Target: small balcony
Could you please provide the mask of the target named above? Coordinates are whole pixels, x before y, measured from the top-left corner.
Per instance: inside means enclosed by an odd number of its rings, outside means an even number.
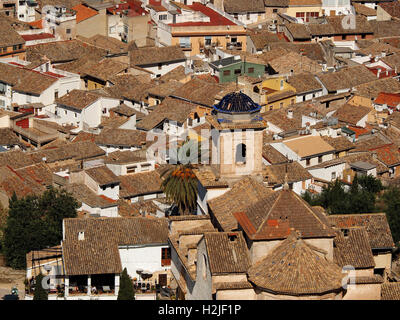
[[[240,42],[230,42],[226,44],[226,48],[229,50],[242,50],[242,43]]]

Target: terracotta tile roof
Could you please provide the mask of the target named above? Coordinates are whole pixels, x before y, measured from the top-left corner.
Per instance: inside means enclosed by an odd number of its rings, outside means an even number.
[[[377,154],[377,158],[387,166],[389,167],[394,166],[396,166],[400,164],[400,156],[399,147],[394,145],[387,145],[376,148],[370,150],[374,152]]]
[[[96,167],[84,170],[95,182],[97,182],[100,186],[105,185],[119,183],[119,180],[117,176],[106,166],[99,166],[101,167]]]
[[[8,128],[0,128],[0,146],[12,146],[21,144],[19,139],[13,131],[12,129]]]
[[[320,90],[322,90],[322,85],[315,79],[314,75],[307,73],[303,73],[301,74],[294,75],[290,77],[289,77],[287,82],[296,89],[296,94],[303,94],[309,92]]]
[[[318,73],[322,71],[322,66],[315,61],[310,59],[306,56],[302,56],[296,52],[290,51],[290,52],[282,56],[276,58],[272,60],[268,61],[269,65],[278,73],[290,73],[292,70],[295,74],[300,73]]]
[[[219,291],[222,290],[232,290],[239,289],[237,290],[244,289],[252,289],[253,287],[249,282],[245,281],[242,281],[238,282],[221,282],[215,283],[215,289]]]
[[[269,44],[277,42],[277,43],[281,44],[285,43],[283,39],[282,41],[276,34],[266,31],[255,31],[250,34],[250,38],[252,41],[257,50],[262,50]]]
[[[29,46],[27,48],[27,60],[30,61],[37,60],[45,56],[53,63],[60,63],[67,62],[79,59],[84,57],[87,59],[99,59],[105,57],[107,53],[106,50],[84,43],[78,40],[69,40],[67,41],[59,41],[40,44]]]
[[[89,91],[83,90],[79,90],[75,89],[55,100],[58,105],[62,105],[66,106],[71,107],[78,110],[82,110],[86,107],[92,104],[98,100],[100,99],[100,95],[94,93]]]
[[[345,68],[335,72],[325,73],[321,73],[317,75],[320,80],[330,93],[331,92],[343,89],[350,89],[358,85],[376,80],[376,76],[364,66],[363,65],[357,66]]]
[[[381,92],[378,96],[374,101],[375,104],[387,104],[387,106],[392,107],[397,107],[400,103],[400,95],[399,93],[395,93]]]
[[[353,266],[356,269],[360,269],[373,268],[375,265],[374,259],[369,241],[368,233],[364,227],[355,227],[347,229],[348,235],[345,236],[343,232],[339,229],[335,229],[336,233],[336,236],[334,240],[334,259],[335,263],[342,267],[349,265]]]
[[[8,21],[1,18],[0,23],[0,47],[5,47],[22,44],[22,45],[25,44],[25,40],[23,39],[21,35],[19,35],[17,31],[12,28],[12,27]]]
[[[95,140],[95,134],[82,131],[80,131],[77,135],[72,141],[73,143],[85,141],[90,141],[94,142]]]
[[[188,74],[185,73],[185,67],[183,66],[179,66],[166,73],[159,78],[160,81],[164,81],[175,80],[180,81],[186,79],[187,76],[188,78]]]
[[[352,3],[353,6],[357,14],[367,16],[375,16],[377,15],[377,11],[373,9],[362,4],[356,3]]]
[[[391,142],[391,141],[387,139],[383,136],[379,134],[376,134],[369,137],[363,138],[358,139],[355,143],[355,148],[354,152],[363,151],[369,151],[374,148],[384,146],[392,143]]]
[[[90,76],[104,81],[110,81],[114,76],[118,74],[123,73],[130,68],[128,64],[123,63],[110,59],[104,59],[98,62],[94,62],[86,68],[84,68],[83,72],[81,70],[81,75],[83,73]]]
[[[386,122],[391,124],[393,126],[397,128],[400,128],[400,113],[398,112],[393,112],[391,115],[390,114],[386,120]]]
[[[394,2],[384,2],[377,4],[392,17],[396,18],[400,18],[400,4],[396,1],[392,1]]]
[[[241,232],[206,232],[204,236],[209,263],[210,270],[212,275],[239,273],[245,273],[250,266],[250,259],[249,254],[245,240]]]
[[[400,283],[398,282],[386,282],[388,283],[383,283],[381,287],[381,300],[400,300]]]
[[[274,148],[269,144],[265,144],[263,147],[263,158],[267,160],[269,163],[274,164],[278,164],[287,163],[288,161],[288,159],[282,154]]]
[[[175,61],[185,61],[186,57],[182,49],[176,46],[171,46],[167,47],[145,47],[130,51],[130,62],[131,66],[144,66]]]
[[[253,178],[249,177],[245,177],[233,185],[231,189],[222,195],[207,202],[209,207],[218,223],[224,231],[236,230],[238,226],[237,221],[233,215],[234,212],[240,212],[246,209],[250,205],[271,194],[272,191],[265,186],[262,182],[258,182]]]
[[[77,161],[80,160],[93,158],[105,155],[105,151],[103,150],[94,143],[90,141],[81,141],[83,142],[70,143],[66,145],[54,149],[40,150],[29,152],[29,154],[35,162],[40,162],[45,157],[47,163],[51,163],[62,160],[73,159]]]
[[[336,152],[348,150],[356,148],[354,147],[356,146],[345,137],[342,137],[342,136],[334,138],[326,136],[322,136],[322,138],[323,140],[334,148]]]
[[[394,243],[385,213],[372,213],[370,214],[356,214],[334,215],[327,216],[329,221],[333,227],[342,229],[346,228],[357,227],[365,227],[368,234],[369,242],[372,249],[387,248],[394,248]]]
[[[302,122],[301,117],[297,117],[293,116],[294,117],[290,120],[287,116],[287,110],[285,109],[277,109],[279,110],[274,110],[268,111],[262,114],[261,115],[264,120],[264,121],[269,122],[276,126],[283,131],[291,131],[298,130],[302,128]]]
[[[39,258],[42,260],[38,261],[33,261],[35,268],[38,268],[39,263],[42,264],[54,261],[56,260],[55,255],[61,256],[57,259],[61,260],[62,254],[62,250],[61,245],[57,245],[59,246],[50,247],[42,250],[35,250],[31,251],[26,254],[26,260],[27,268],[32,268],[32,258],[36,258],[35,259]]]
[[[33,94],[37,96],[56,82],[57,82],[57,78],[46,75],[45,74],[20,67],[13,66],[5,63],[0,63],[0,81],[4,82],[12,86],[13,90],[18,92],[27,93]]]
[[[143,150],[131,151],[122,151],[118,150],[113,152],[108,154],[108,155],[105,159],[105,163],[112,164],[128,164],[138,162],[142,162],[147,160],[147,156]]]
[[[151,95],[164,98],[168,96],[172,93],[177,90],[184,85],[180,82],[175,80],[171,80],[169,81],[164,82],[157,84],[159,83],[155,83],[153,87],[148,90],[148,94]]]
[[[133,108],[128,106],[124,103],[114,108],[112,108],[109,110],[120,115],[130,117],[134,115],[136,115],[136,119],[138,120],[142,119],[145,115],[144,113],[140,112]]]
[[[89,206],[93,208],[103,208],[116,207],[117,203],[110,199],[102,197],[98,195],[88,187],[84,184],[73,183],[71,184],[67,184],[65,188],[68,192],[70,192],[77,201],[84,203]]]
[[[372,98],[376,98],[379,94],[381,92],[390,92],[394,93],[396,92],[400,92],[400,82],[392,78],[384,78],[356,86],[354,87],[354,91],[356,95],[358,95],[372,99]]]
[[[260,12],[264,12],[264,0],[250,0],[243,2],[245,1],[237,0],[225,0],[223,4],[224,4],[224,6],[225,12],[230,13],[235,13]]]
[[[286,28],[295,40],[311,40],[311,35],[306,25],[302,24],[293,23],[285,24]]]
[[[263,171],[264,177],[264,181],[271,185],[275,185],[284,184],[286,175],[287,173],[287,182],[292,183],[312,179],[312,175],[302,166],[297,162],[290,162],[283,164],[276,164],[265,166]]]
[[[324,215],[319,212],[312,209],[307,203],[291,190],[284,189],[273,193],[269,196],[248,207],[244,212],[237,212],[233,214],[249,238],[253,240],[267,240],[284,239],[290,234],[290,230],[293,229],[301,233],[302,238],[310,238],[333,237],[335,232],[329,225]]]
[[[98,14],[98,11],[92,9],[82,4],[80,4],[73,7],[71,8],[76,11],[76,22],[79,23]]]
[[[36,163],[28,153],[23,152],[19,150],[14,151],[0,152],[0,166],[8,166],[8,165],[14,169],[16,169],[32,165]]]
[[[318,253],[302,239],[297,239],[296,235],[292,233],[289,237],[280,244],[265,258],[251,267],[248,272],[249,281],[255,284],[258,288],[267,290],[276,294],[296,295],[311,295],[328,293],[329,292],[340,291],[342,285],[341,282],[343,275],[340,267],[334,263],[329,261]]]
[[[162,181],[160,177],[160,173],[156,170],[147,172],[139,173],[128,175],[119,176],[120,182],[120,198],[130,198],[136,196],[157,193],[161,193],[161,185]]]
[[[143,212],[147,215],[155,215],[158,211],[162,210],[156,205],[152,199],[150,200],[146,200],[140,201],[133,203],[123,200],[119,200],[118,203],[118,214],[123,217],[136,216],[141,216],[141,212]]]
[[[65,232],[65,239],[62,244],[63,248],[63,256],[65,267],[66,275],[108,274],[113,273],[122,273],[122,267],[118,246],[127,245],[140,245],[167,244],[168,238],[168,229],[167,220],[163,219],[136,217],[129,218],[66,219],[64,220]],[[78,240],[78,232],[84,232],[84,240]]]
[[[115,75],[111,80],[114,84],[114,86],[103,88],[110,96],[120,99],[125,99],[134,101],[139,102],[147,102],[148,90],[153,87],[153,84],[141,82],[139,77],[133,75],[127,74],[122,74],[120,75]]]
[[[369,113],[375,109],[372,109],[372,108],[364,106],[356,106],[349,104],[346,103],[336,111],[333,115],[336,118],[340,121],[348,124],[355,125]]]
[[[371,26],[373,30],[375,39],[376,38],[388,37],[393,36],[400,36],[400,21],[388,20],[390,21],[380,21],[372,20],[368,22]]]
[[[198,168],[193,170],[194,173],[199,181],[203,187],[208,188],[213,188],[211,187],[219,188],[217,187],[223,188],[228,187],[228,182],[225,180],[217,177],[217,176],[210,166],[201,166]]]
[[[114,146],[137,147],[141,148],[146,142],[146,133],[142,131],[137,130],[123,129],[119,129],[113,128],[115,129],[103,129],[100,134],[95,137],[96,144],[104,146],[110,145]]]
[[[364,55],[368,55],[370,54],[373,56],[377,55],[381,55],[383,51],[384,52],[388,55],[400,52],[400,49],[397,48],[385,43],[379,42],[370,45],[357,51],[357,53],[360,53]]]

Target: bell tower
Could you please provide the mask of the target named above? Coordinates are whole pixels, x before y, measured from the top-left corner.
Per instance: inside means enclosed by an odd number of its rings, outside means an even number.
[[[262,106],[257,104],[249,97],[241,92],[234,92],[226,95],[218,104],[213,106],[212,115],[207,117],[212,129],[211,145],[212,159],[212,167],[215,174],[219,177],[228,180],[236,180],[249,175],[262,177],[262,160],[263,130],[267,127],[259,113]]]

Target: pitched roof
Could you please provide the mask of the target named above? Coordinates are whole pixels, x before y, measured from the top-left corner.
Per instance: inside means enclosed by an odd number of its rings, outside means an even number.
[[[80,23],[80,22],[90,18],[98,14],[98,11],[92,9],[82,4],[80,4],[73,7],[71,8],[76,11],[76,23]]]
[[[288,162],[288,160],[284,155],[274,148],[269,144],[265,144],[263,147],[263,158],[267,160],[269,163],[274,164],[280,164]]]
[[[400,94],[398,93],[392,93],[384,92],[380,92],[376,99],[374,101],[375,104],[386,104],[390,107],[397,107],[400,103]]]
[[[361,120],[369,113],[374,110],[372,108],[364,106],[356,106],[349,104],[346,103],[335,112],[333,116],[342,122],[353,125],[357,125],[357,123]]]
[[[381,287],[381,300],[400,300],[400,283],[398,282],[385,282],[387,283],[383,283]]]
[[[300,73],[316,73],[321,72],[322,68],[320,64],[313,60],[312,60],[305,56],[301,56],[298,52],[290,51],[289,53],[285,54],[274,59],[268,62],[271,67],[278,73],[290,73],[292,70],[295,74]]]
[[[389,167],[394,166],[398,166],[400,163],[400,156],[399,147],[392,144],[390,145],[386,145],[371,149],[371,151],[372,151],[377,154],[377,158],[387,166]]]
[[[385,64],[389,65],[392,69],[396,69],[399,70],[400,66],[400,54],[398,53],[390,55],[381,58],[381,59]]]
[[[356,95],[358,95],[372,99],[378,96],[380,92],[400,92],[400,82],[393,78],[383,78],[385,79],[380,79],[365,83],[354,87],[354,91]],[[399,57],[400,59],[400,54]]]
[[[65,228],[65,239],[62,244],[66,275],[108,274],[113,273],[122,273],[122,268],[118,246],[125,245],[139,245],[166,244],[168,240],[168,225],[166,219],[134,217],[124,218],[66,219],[63,221]],[[78,236],[79,232],[84,232],[84,240],[78,240]]]
[[[240,212],[246,209],[251,204],[271,194],[272,191],[266,187],[263,183],[257,181],[251,177],[245,177],[233,185],[231,189],[220,196],[210,200],[207,203],[221,228],[226,231],[237,229],[238,225],[236,220],[233,215],[234,212]]]
[[[288,78],[288,79],[287,83],[294,87],[296,90],[296,94],[303,94],[309,92],[320,90],[322,90],[322,85],[316,80],[314,75],[309,73],[303,73],[299,74],[296,74]]]
[[[81,36],[78,36],[78,39],[84,42],[105,50],[110,54],[116,54],[127,53],[129,49],[128,50],[129,45],[128,44],[117,39],[113,37],[104,36],[104,35],[97,34],[89,38],[85,38]]]
[[[270,43],[269,46],[272,51],[275,48],[281,48],[287,50],[296,52],[300,54],[301,53],[305,56],[315,61],[320,62],[325,62],[325,54],[323,50],[321,45],[318,43],[312,43],[304,42],[306,43],[298,42],[289,42],[283,41],[285,42],[278,42]]]
[[[203,235],[205,241],[207,253],[209,260],[210,271],[213,275],[220,274],[245,273],[250,266],[250,258],[245,240],[241,232],[208,232]]]
[[[376,76],[364,66],[360,65],[341,69],[339,71],[326,73],[321,73],[317,75],[319,79],[327,89],[330,92],[339,90],[344,89],[350,89],[358,85],[376,80]]]
[[[375,265],[374,259],[369,241],[368,234],[364,227],[355,227],[347,229],[348,234],[346,235],[339,229],[335,229],[336,233],[336,236],[334,240],[334,261],[341,267],[348,265],[350,265],[357,269],[373,268]]]
[[[394,247],[394,243],[389,226],[385,213],[372,213],[368,214],[355,214],[333,215],[328,216],[328,219],[331,225],[336,228],[342,228],[340,229],[355,227],[365,227],[368,234],[369,242],[372,249],[385,248],[390,248]]]
[[[12,129],[8,128],[0,128],[0,146],[9,146],[18,145],[20,144],[20,140],[19,139]]]
[[[255,284],[258,288],[270,291],[276,294],[295,295],[309,295],[322,294],[334,291],[339,291],[342,285],[341,282],[343,275],[340,267],[334,263],[327,260],[326,257],[322,256],[310,245],[292,233],[287,239],[282,242],[269,254],[263,259],[251,267],[248,272],[249,281]]]
[[[146,142],[146,133],[142,131],[137,130],[123,129],[118,129],[114,128],[112,129],[103,129],[100,134],[95,137],[96,144],[103,145],[123,146],[138,147],[142,147]]]
[[[322,139],[334,148],[336,152],[347,150],[349,150],[355,148],[354,144],[351,142],[345,137],[340,136],[335,138],[326,136],[322,136]]]
[[[36,163],[29,154],[24,152],[20,150],[16,150],[14,151],[0,152],[0,166],[9,166],[14,169],[16,169],[32,165]]]
[[[160,177],[160,173],[156,170],[148,171],[149,172],[138,173],[127,175],[119,176],[120,182],[120,198],[128,198],[136,196],[162,192],[161,191],[161,185],[162,181]]]
[[[264,167],[264,181],[271,185],[284,184],[286,177],[288,183],[303,181],[307,180],[312,179],[312,175],[301,165],[297,162],[288,162],[290,163],[279,164],[275,164],[269,165]]]
[[[25,40],[23,39],[21,35],[19,35],[17,31],[12,28],[9,22],[5,20],[2,16],[0,22],[0,47],[7,47],[15,45],[24,44],[25,44]]]
[[[253,32],[249,35],[257,51],[258,50],[262,50],[269,44],[276,42],[280,44],[284,43],[284,40],[280,39],[276,34],[266,31],[255,31],[257,32]]]
[[[161,63],[176,61],[183,61],[187,59],[182,49],[176,46],[170,46],[166,47],[145,47],[130,51],[130,62],[131,66],[143,66]]]
[[[238,13],[257,12],[264,12],[264,0],[250,0],[246,1],[236,0],[226,0],[223,2],[224,6],[225,12],[230,13]]]
[[[90,168],[85,170],[86,175],[87,174],[96,182],[101,186],[110,184],[119,183],[119,180],[117,176],[106,166],[98,166],[100,167],[96,167]]]
[[[67,184],[65,188],[68,192],[70,192],[77,201],[84,203],[89,206],[93,208],[103,208],[116,207],[117,203],[116,201],[106,197],[97,195],[95,192],[84,184],[76,183]]]
[[[80,90],[74,89],[68,93],[57,99],[56,98],[56,102],[58,105],[62,105],[66,106],[71,107],[78,110],[82,110],[97,101],[100,97],[99,95],[89,91],[84,90]]]
[[[374,36],[376,38],[388,37],[393,36],[400,36],[400,21],[388,20],[390,21],[382,21],[372,20],[368,22],[371,26],[373,30]]]
[[[352,3],[353,6],[357,14],[367,16],[375,16],[377,15],[377,11],[373,9],[362,4],[356,3]]]
[[[237,212],[233,214],[249,238],[253,240],[266,240],[285,239],[290,233],[291,228],[301,233],[302,238],[313,238],[334,237],[334,231],[329,225],[325,217],[319,211],[315,210],[299,196],[290,190],[283,189],[274,193],[250,206],[243,212]]]
[[[126,105],[126,104],[123,103],[118,106],[110,109],[110,111],[114,111],[113,112],[123,116],[132,117],[130,116],[136,115],[136,120],[142,119],[145,115],[145,114],[133,108]]]
[[[384,2],[377,4],[392,17],[396,18],[400,18],[400,5],[398,1],[392,1],[388,2]]]

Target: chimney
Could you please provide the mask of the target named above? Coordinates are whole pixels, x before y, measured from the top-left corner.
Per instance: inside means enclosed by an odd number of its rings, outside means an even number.
[[[78,234],[78,241],[80,241],[84,240],[84,232],[82,231],[81,230]]]
[[[290,119],[293,119],[293,110],[292,109],[288,109],[287,113],[287,117]]]

